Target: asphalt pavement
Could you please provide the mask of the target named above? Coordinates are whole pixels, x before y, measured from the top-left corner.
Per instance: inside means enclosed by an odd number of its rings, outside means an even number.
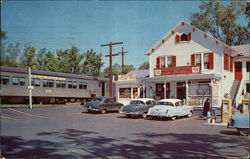
[[[149,159],[176,158],[242,158],[248,154],[249,148],[249,137],[241,136],[233,129],[229,129],[224,125],[208,125],[206,120],[199,118],[199,113],[196,112],[192,118],[179,118],[174,121],[164,119],[156,119],[127,118],[122,114],[117,113],[97,114],[86,113],[82,107],[76,106],[66,107],[52,107],[28,109],[28,108],[1,108],[1,155],[9,159],[15,158],[22,159],[31,158],[48,159],[67,158],[72,159],[76,158],[113,159],[132,159],[145,158]]]

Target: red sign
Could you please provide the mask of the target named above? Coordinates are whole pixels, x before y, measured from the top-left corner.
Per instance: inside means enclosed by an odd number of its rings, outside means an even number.
[[[200,69],[199,67],[187,66],[181,66],[179,67],[172,67],[157,69],[154,70],[155,76],[160,76],[171,75],[186,74],[195,74],[200,73]]]

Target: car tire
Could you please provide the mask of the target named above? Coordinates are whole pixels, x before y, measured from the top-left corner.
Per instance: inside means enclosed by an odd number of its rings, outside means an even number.
[[[186,116],[189,118],[191,118],[193,115],[193,111],[190,111],[188,115]]]
[[[128,118],[130,118],[132,116],[129,114],[124,115]]]
[[[92,113],[92,111],[91,110],[87,110],[88,113]]]
[[[242,136],[246,136],[249,135],[249,128],[237,128],[237,130]]]
[[[145,119],[147,118],[147,113],[144,112],[142,115],[142,118]]]
[[[106,109],[102,109],[101,112],[103,114],[107,113],[106,112]]]
[[[175,121],[173,120],[176,120],[176,116],[173,116],[172,115],[171,120]]]

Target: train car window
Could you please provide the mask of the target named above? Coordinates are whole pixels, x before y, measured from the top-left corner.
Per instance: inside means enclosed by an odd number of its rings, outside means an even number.
[[[68,81],[68,88],[72,88],[73,86],[72,85],[72,81]]]
[[[34,86],[40,86],[40,79],[32,78],[31,81],[31,85]]]
[[[47,79],[43,79],[43,87],[48,87],[48,80]]]
[[[50,87],[54,87],[54,80],[48,80],[48,86]]]
[[[87,89],[87,83],[85,82],[79,82],[79,89]]]
[[[77,83],[78,82],[74,81],[72,83],[72,88],[75,89],[77,88]]]
[[[56,82],[56,88],[61,88],[61,82],[62,81],[58,80]]]
[[[1,76],[1,80],[0,84],[6,85],[9,84],[9,77],[7,76]]]
[[[25,78],[24,77],[20,77],[19,80],[19,84],[20,86],[24,86],[25,84]]]
[[[12,77],[12,84],[14,85],[18,85],[19,83],[19,78],[17,77]]]
[[[61,86],[62,88],[66,88],[66,81],[61,81]]]

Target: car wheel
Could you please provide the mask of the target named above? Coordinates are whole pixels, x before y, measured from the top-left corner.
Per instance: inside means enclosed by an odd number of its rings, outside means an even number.
[[[143,113],[142,115],[143,119],[146,119],[147,117],[147,113]]]
[[[124,115],[128,118],[130,118],[132,116],[129,114]]]
[[[106,112],[106,109],[102,109],[101,112],[103,114],[107,113]]]
[[[237,130],[241,135],[245,136],[249,135],[249,128],[237,128]]]
[[[176,116],[172,116],[171,118],[172,120],[176,120]]]
[[[191,118],[193,114],[193,112],[191,110],[187,116],[189,118]]]
[[[87,110],[89,114],[90,113],[93,112],[91,110]]]

